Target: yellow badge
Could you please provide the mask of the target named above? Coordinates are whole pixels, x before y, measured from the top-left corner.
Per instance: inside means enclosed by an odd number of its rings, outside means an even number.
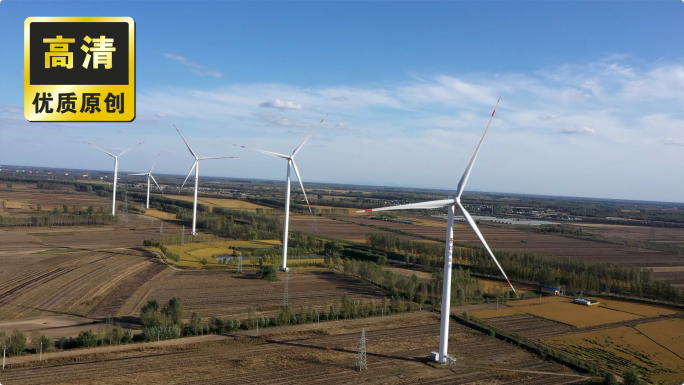
[[[24,48],[25,52],[24,79],[25,90],[24,107],[25,118],[30,121],[132,121],[135,117],[135,22],[129,17],[30,17],[25,20]]]

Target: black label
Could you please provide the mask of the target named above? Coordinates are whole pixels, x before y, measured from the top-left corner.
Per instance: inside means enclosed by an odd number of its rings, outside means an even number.
[[[128,85],[129,71],[129,24],[124,22],[31,22],[30,27],[30,85]],[[58,35],[64,39],[73,39],[74,43],[68,43],[68,51],[62,51],[57,46],[54,57],[59,57],[67,52],[72,52],[71,67],[59,66],[65,64],[62,58],[53,63],[53,56],[48,58],[50,68],[46,68],[46,53],[51,52],[51,43],[42,41],[46,39],[56,39]],[[104,46],[114,48],[116,51],[107,51],[103,54],[98,48],[98,43],[93,39],[99,39],[103,36],[107,39],[113,39],[112,43]],[[105,62],[110,60],[111,68],[107,69]],[[88,52],[83,51],[82,46],[87,46]],[[87,60],[87,69],[83,66]],[[95,62],[99,56],[99,63]],[[65,43],[52,43],[60,45]]]

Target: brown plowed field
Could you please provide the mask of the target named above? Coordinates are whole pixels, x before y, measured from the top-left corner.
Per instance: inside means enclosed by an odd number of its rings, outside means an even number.
[[[134,250],[117,249],[98,251],[76,251],[64,253],[58,250],[58,254],[44,253],[13,257],[1,257],[0,274],[0,320],[61,314],[87,315],[97,309],[98,314],[104,316],[115,316],[120,305],[127,301],[137,287],[168,267],[146,253]],[[24,263],[12,264],[12,260],[20,260]],[[108,300],[101,304],[104,299]]]
[[[253,270],[241,275],[229,270],[176,270],[162,281],[157,283],[147,296],[148,300],[154,298],[162,303],[175,296],[183,299],[187,318],[193,311],[204,317],[216,316],[245,319],[249,308],[254,306],[263,316],[274,317],[283,303],[285,284],[285,275],[279,272],[280,281],[270,282],[255,278]],[[297,309],[301,306],[313,305],[322,310],[326,303],[340,304],[343,293],[352,299],[375,300],[378,307],[383,297],[383,292],[375,286],[353,278],[327,270],[304,270],[294,269],[290,272],[289,287],[289,303]]]
[[[37,189],[35,183],[31,186],[17,186],[11,191],[4,191],[0,193],[0,198],[11,200],[16,200],[30,204],[32,206],[32,210],[36,210],[39,203],[43,210],[47,211],[56,208],[60,211],[63,209],[63,205],[67,205],[71,212],[72,206],[83,207],[93,206],[96,210],[101,206],[105,211],[108,207],[111,211],[112,198],[106,198],[96,195],[92,195],[84,193],[78,194],[64,194],[52,193],[48,190]]]
[[[290,229],[307,232],[320,234],[323,236],[360,243],[366,243],[366,234],[372,232],[392,234],[378,229],[360,226],[353,224],[321,217],[299,216],[292,216],[290,219]],[[408,237],[408,239],[421,240],[420,238]],[[373,221],[375,225],[385,222]]]
[[[544,361],[511,345],[452,323],[450,338],[451,352],[460,360],[449,369],[432,367],[423,362],[425,355],[438,347],[439,319],[430,313],[418,312],[389,317],[382,323],[378,318],[338,323],[319,331],[294,331],[298,328],[281,328],[281,334],[264,337],[236,337],[214,342],[193,343],[183,346],[172,346],[88,355],[86,349],[83,356],[67,358],[60,364],[47,362],[41,365],[14,367],[0,374],[0,382],[9,384],[20,383],[96,383],[119,384],[141,383],[150,384],[350,384],[365,383],[478,384],[563,384],[586,381],[586,377],[577,374],[564,367]],[[361,328],[366,329],[368,370],[360,372],[353,366]]]

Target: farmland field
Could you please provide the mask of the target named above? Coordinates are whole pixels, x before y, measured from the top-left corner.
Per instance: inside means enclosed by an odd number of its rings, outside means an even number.
[[[533,306],[519,307],[517,308],[528,314],[580,327],[616,322],[640,318],[641,316],[636,315],[595,306],[586,306],[570,303],[566,303],[558,302]]]
[[[667,383],[681,382],[684,377],[684,359],[676,353],[665,347],[658,339],[667,339],[666,334],[680,336],[684,331],[684,321],[677,319],[672,320],[650,323],[643,326],[631,327],[626,326],[542,339],[543,342],[577,356],[587,361],[596,363],[615,372],[622,372],[630,367],[636,367],[646,379],[652,382],[663,381]],[[666,341],[670,344],[678,342],[670,339]],[[673,345],[680,350],[682,345]],[[654,333],[654,329],[663,331]],[[644,334],[640,329],[647,330]],[[650,337],[649,332],[655,336]]]
[[[248,308],[253,307],[261,314],[268,317],[274,317],[282,305],[285,281],[284,275],[280,273],[280,281],[270,282],[255,278],[253,274],[236,274],[234,270],[182,271],[175,270],[164,280],[155,285],[146,298],[165,302],[174,296],[182,298],[188,315],[194,311],[204,317],[218,316],[230,318],[246,318]],[[383,292],[373,285],[324,269],[293,269],[289,274],[289,303],[297,309],[301,306],[314,306],[321,310],[330,304],[341,302],[342,295],[347,294],[351,299],[375,300],[378,305],[384,296]],[[291,263],[299,261],[292,258]]]
[[[385,231],[334,220],[328,218],[305,216],[294,216],[290,218],[290,229],[317,234],[323,236],[356,243],[366,243],[366,234],[371,232],[393,234]],[[407,239],[422,240],[422,239],[414,237],[406,237]]]
[[[676,354],[678,354],[684,361],[684,319],[678,318],[649,323],[640,324],[634,327],[642,333]]]
[[[422,361],[427,353],[436,349],[439,335],[439,319],[430,313],[417,312],[387,317],[381,322],[380,317],[350,321],[339,321],[321,325],[321,330],[300,326],[265,329],[266,336],[252,337],[244,335],[228,337],[184,345],[164,344],[160,349],[152,346],[108,353],[99,347],[100,353],[88,355],[87,350],[78,356],[51,357],[48,362],[15,364],[10,360],[10,369],[0,374],[1,383],[97,383],[120,384],[140,383],[153,384],[161,383],[246,384],[302,384],[418,383],[427,385],[444,384],[522,384],[536,385],[580,383],[589,379],[559,365],[544,361],[511,345],[476,332],[454,323],[451,328],[450,339],[451,352],[459,361],[447,370],[427,365]],[[369,370],[360,372],[353,366],[360,333],[362,328],[366,331]]]
[[[29,210],[25,205],[31,205],[30,211],[35,211],[39,203],[42,207],[42,210],[52,210],[56,208],[61,211],[66,204],[71,211],[72,206],[83,207],[94,206],[96,209],[100,207],[111,209],[111,198],[104,198],[96,195],[92,195],[84,193],[78,194],[66,194],[54,193],[44,190],[36,189],[35,184],[31,187],[27,186],[20,186],[14,187],[12,191],[6,191],[0,192],[0,199],[6,200],[10,201],[12,206],[16,206],[15,202],[22,202],[18,207],[13,207],[16,209]]]
[[[630,302],[601,298],[600,306],[621,311],[623,312],[630,313],[646,317],[650,317],[662,315],[668,315],[677,313],[677,311],[669,308],[653,305]]]
[[[230,247],[261,248],[271,248],[281,243],[277,240],[270,240],[248,241],[233,240],[229,241],[223,241],[203,243],[188,243],[184,245],[166,245],[171,252],[177,253],[181,256],[181,260],[178,264],[182,266],[202,267],[200,262],[203,258],[207,259],[207,265],[218,265],[218,261],[212,257],[223,254],[232,254],[234,250]]]
[[[566,299],[564,301],[556,301],[538,304],[538,299],[531,300],[513,301],[508,301],[507,304],[513,306],[509,308],[501,308],[497,310],[488,310],[480,312],[474,312],[472,316],[486,318],[502,317],[507,315],[520,314],[528,314],[577,327],[583,327],[624,321],[641,318],[641,315],[611,309],[598,306],[585,306],[571,303]],[[532,301],[527,304],[519,304],[519,302]],[[557,297],[546,297],[549,298],[559,298]]]
[[[225,198],[211,198],[198,196],[198,203],[206,205],[210,207],[220,207],[237,210],[249,211],[256,212],[256,208],[271,208],[269,207],[237,199]],[[194,201],[194,197],[187,195],[162,195],[164,197],[192,202]]]
[[[159,210],[157,209],[149,208],[151,209],[145,209],[145,215],[160,219],[169,220],[176,220],[176,214]]]
[[[61,314],[68,314],[92,317],[121,315],[128,301],[137,302],[144,294],[145,286],[168,268],[142,251],[115,249],[113,250],[83,251],[31,254],[18,257],[1,257],[0,265],[0,320],[14,319]]]

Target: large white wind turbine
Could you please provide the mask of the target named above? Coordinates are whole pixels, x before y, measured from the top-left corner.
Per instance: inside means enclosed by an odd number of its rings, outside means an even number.
[[[174,126],[186,145],[188,149],[192,155],[195,159],[192,166],[181,187],[181,190],[184,186],[184,185],[192,172],[195,171],[195,180],[194,195],[193,214],[192,235],[196,235],[196,222],[197,206],[198,194],[199,164],[199,160],[220,159],[237,158],[235,157],[198,157],[195,153],[191,148],[178,129]]]
[[[144,141],[124,151],[117,155],[115,155],[100,148],[93,145],[89,142],[86,143],[99,150],[114,158],[115,162],[114,170],[113,191],[112,196],[113,194],[112,209],[112,215],[115,215],[116,203],[116,190],[118,178],[118,157],[119,157],[134,148],[144,143]]]
[[[294,159],[295,156],[323,122],[327,118],[327,113],[326,115],[292,153],[290,156],[246,146],[238,145],[233,145],[248,149],[249,149],[287,160],[286,194],[285,199],[285,211],[282,247],[282,265],[280,270],[284,271],[288,271],[287,264],[287,251],[288,239],[289,217],[290,197],[291,167],[294,169],[302,190],[307,205],[309,205],[308,199],[305,192],[302,180]]]
[[[156,180],[152,174],[152,171],[155,166],[158,159],[157,157],[157,159],[154,163],[148,173],[140,173],[130,174],[128,175],[135,176],[147,176],[147,190],[146,209],[149,209],[150,189],[150,185],[151,179],[157,187],[158,187],[162,194],[163,194],[163,190],[162,189],[158,184]],[[161,153],[157,155],[159,156]]]
[[[461,197],[475,161],[490,124],[493,118],[500,99],[499,98],[482,137],[458,184],[457,192],[454,198],[425,202],[357,211],[363,212],[397,210],[418,209],[435,209],[448,206],[448,222],[446,235],[446,239],[442,302],[440,336],[439,355],[435,358],[437,362],[445,364],[449,361],[447,353],[448,344],[452,266],[453,246],[453,231],[455,206],[457,205],[463,214],[466,220],[481,241],[492,258],[503,274],[514,293],[517,293],[498,261],[489,247],[474,220],[461,203]]]

